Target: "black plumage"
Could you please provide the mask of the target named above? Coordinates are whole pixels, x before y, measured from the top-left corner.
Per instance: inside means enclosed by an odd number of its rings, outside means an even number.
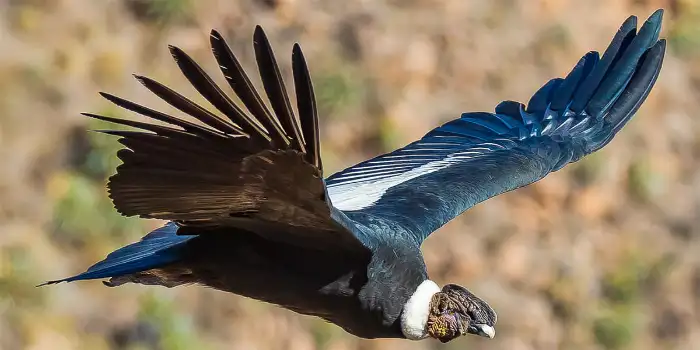
[[[324,180],[320,154],[318,112],[309,70],[299,45],[294,46],[292,57],[293,78],[297,101],[295,114],[268,38],[259,26],[254,31],[254,47],[260,76],[272,110],[268,108],[222,36],[213,30],[209,41],[225,79],[247,110],[241,108],[181,49],[169,47],[184,77],[222,114],[223,118],[150,78],[136,76],[145,87],[198,123],[165,114],[109,94],[101,94],[116,105],[167,125],[158,125],[90,114],[86,116],[133,127],[138,131],[103,131],[118,136],[125,147],[116,154],[123,162],[108,182],[109,193],[118,211],[124,215],[169,220],[167,225],[146,235],[142,240],[114,252],[82,274],[48,283],[109,278],[107,285],[114,286],[129,282],[169,286],[196,283],[283,306],[296,312],[322,317],[363,338],[400,337],[419,339],[430,336],[445,342],[468,333],[494,337],[496,314],[488,304],[464,288],[451,284],[440,289],[428,278],[420,247],[424,239],[451,219],[483,200],[531,183],[605,146],[640,107],[659,76],[666,42],[658,39],[663,13],[659,9],[636,32],[636,17],[626,20],[601,58],[597,52],[586,53],[566,77],[551,80],[536,92],[526,106],[514,101],[502,101],[493,113],[473,112],[440,126],[410,145],[340,171]]]

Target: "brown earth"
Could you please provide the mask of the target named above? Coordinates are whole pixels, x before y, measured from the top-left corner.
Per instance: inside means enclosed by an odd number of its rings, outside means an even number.
[[[0,0],[0,263],[0,349],[334,349],[638,349],[700,349],[700,153],[700,0],[643,0],[597,1],[531,0],[348,0],[344,1],[298,0],[128,0],[122,1]],[[564,75],[587,50],[604,50],[619,24],[631,13],[645,19],[658,6],[667,9],[662,37],[669,38],[669,50],[658,84],[631,124],[604,150],[529,187],[495,198],[470,210],[433,235],[423,247],[433,280],[464,284],[486,298],[499,312],[498,336],[492,341],[468,337],[443,346],[436,341],[357,340],[334,326],[272,306],[202,288],[167,288],[131,286],[110,289],[93,282],[34,288],[39,282],[80,272],[112,250],[135,239],[161,223],[122,218],[114,212],[104,190],[105,178],[115,171],[117,143],[109,137],[84,131],[106,126],[78,116],[83,110],[136,118],[107,104],[96,93],[103,90],[168,110],[128,75],[135,72],[152,76],[192,97],[196,96],[172,61],[165,45],[174,43],[193,55],[212,73],[217,69],[207,46],[209,29],[220,29],[248,68],[253,70],[251,37],[254,24],[264,25],[288,76],[292,42],[300,41],[310,63],[322,113],[323,159],[329,173],[408,142],[464,111],[491,110],[501,99],[525,100],[549,78]]]

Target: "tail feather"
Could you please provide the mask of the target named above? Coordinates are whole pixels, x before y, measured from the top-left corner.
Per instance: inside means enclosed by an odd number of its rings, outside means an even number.
[[[164,266],[178,261],[182,255],[180,248],[188,241],[197,236],[185,236],[177,235],[178,226],[171,222],[164,226],[151,232],[140,241],[121,248],[111,253],[103,260],[90,267],[86,272],[70,277],[46,282],[40,286],[73,281],[109,278],[122,276],[140,272]]]

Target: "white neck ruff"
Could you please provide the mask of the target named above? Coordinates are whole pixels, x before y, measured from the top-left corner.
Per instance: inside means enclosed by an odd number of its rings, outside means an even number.
[[[427,337],[427,325],[430,309],[430,303],[434,295],[442,289],[434,282],[430,280],[425,280],[420,284],[404,306],[401,318],[401,329],[403,334],[407,339],[414,340],[420,340]]]

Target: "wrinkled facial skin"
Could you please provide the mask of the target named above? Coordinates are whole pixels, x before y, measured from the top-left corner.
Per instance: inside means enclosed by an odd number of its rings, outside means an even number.
[[[494,328],[497,318],[494,310],[484,301],[475,296],[465,288],[455,285],[446,285],[442,290],[434,295],[430,305],[430,314],[428,320],[427,329],[429,336],[437,339],[444,343],[446,343],[462,335],[471,334],[492,338],[495,334]]]
[[[430,336],[439,340],[443,343],[446,343],[460,336],[465,334],[465,326],[459,322],[459,315],[448,312],[438,315],[430,314],[428,322],[428,332]]]

